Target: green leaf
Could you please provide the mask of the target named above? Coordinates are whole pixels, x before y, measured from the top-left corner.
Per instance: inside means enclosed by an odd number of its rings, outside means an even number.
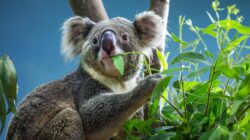
[[[250,108],[247,113],[245,114],[247,114],[240,122],[240,126],[243,127],[247,125],[249,125],[250,121]]]
[[[122,76],[124,73],[124,61],[122,55],[116,55],[112,57],[113,62],[116,68]]]
[[[222,74],[229,78],[232,78],[239,79],[240,75],[239,74],[234,68],[231,68],[226,64],[221,66],[215,69],[219,71],[222,73]]]
[[[166,90],[167,87],[172,77],[171,76],[167,76],[165,77],[159,82],[158,83],[154,89],[152,94],[151,99],[150,97],[151,102],[149,110],[149,116],[152,116],[156,114],[158,107],[160,99],[160,97],[164,90]]]
[[[168,66],[167,61],[164,55],[157,49],[156,52],[157,56],[159,59],[163,67],[163,69],[166,69],[164,70],[168,69]]]
[[[11,99],[16,99],[17,89],[17,80],[16,71],[14,66],[12,62],[7,55],[4,55],[3,58],[3,66],[2,64],[3,71],[3,75],[2,73],[3,79],[3,85],[4,91],[6,98]]]
[[[239,99],[244,99],[250,95],[250,89],[249,91],[250,87],[250,72],[245,78],[243,82],[240,87],[240,88],[237,94],[236,93],[236,98]]]
[[[213,58],[214,57],[212,53],[208,50],[206,48],[205,53],[205,55],[211,58]]]
[[[19,116],[18,115],[15,105],[15,100],[13,99],[8,99],[7,97],[8,108],[9,106],[8,112],[6,113],[12,112],[15,116]]]
[[[0,136],[1,134],[3,129],[5,125],[6,117],[6,109],[4,95],[3,87],[1,79],[0,80],[0,118],[1,122],[0,131]],[[0,70],[1,72],[1,68],[0,66]],[[0,61],[1,62],[1,59]],[[1,66],[1,63],[0,64]]]
[[[155,133],[162,131],[164,131],[169,130],[174,128],[174,126],[162,126],[164,127],[159,127],[155,129],[154,130]]]
[[[227,45],[223,50],[223,52],[231,52],[235,47],[239,46],[241,42],[246,40],[250,37],[248,35],[244,35],[240,37],[234,40],[233,40],[229,43]]]
[[[171,33],[171,38],[172,38],[174,42],[182,44],[183,46],[187,46],[187,42],[181,40],[173,33]]]
[[[208,83],[206,82],[207,83],[202,83],[198,84],[192,89],[190,90],[193,90],[186,99],[186,104],[194,103],[197,104],[206,104],[207,102],[207,95]]]
[[[162,71],[162,74],[171,75],[169,74],[175,73],[180,71],[181,69],[180,67],[172,67],[174,68],[169,68],[166,70]],[[188,67],[182,67],[182,71],[183,70],[188,70]]]
[[[190,91],[196,89],[198,85],[199,86],[203,84],[202,83],[195,81],[188,81],[190,82],[185,81],[183,82],[185,90],[184,88],[185,91]],[[178,80],[173,83],[173,87],[177,89],[183,89],[182,84],[181,85],[179,80]]]
[[[227,128],[225,126],[219,125],[218,124],[217,128],[209,130],[210,131],[207,131],[201,135],[200,140],[217,140],[222,139],[222,137],[226,138],[224,137],[228,136],[229,132]]]
[[[209,65],[210,65],[210,64],[202,54],[194,52],[186,52],[184,53],[178,55],[178,56],[173,59],[172,64],[175,64],[181,61],[186,61],[194,63],[203,63]]]
[[[196,133],[196,134],[200,133],[202,129],[202,125],[208,122],[208,117],[204,117],[206,116],[202,113],[200,112],[194,112],[191,116],[189,122],[189,126],[190,124],[192,131],[191,129],[192,133]]]
[[[217,22],[213,24],[211,24],[204,29],[217,30],[217,25],[219,25],[224,28],[227,29],[234,29],[238,31],[238,32],[242,34],[246,34],[249,35],[250,33],[250,27],[244,26],[240,23],[234,20],[227,19],[223,20]]]
[[[168,139],[168,138],[173,136],[176,135],[176,132],[166,132],[168,133],[156,135],[148,139],[149,140],[164,140]]]
[[[244,101],[242,100],[235,100],[235,102],[234,100],[230,111],[230,115],[232,115],[237,111],[239,107]]]
[[[216,31],[213,30],[209,28],[204,28],[200,30],[203,32],[201,33],[209,35],[215,38],[217,38],[217,36],[215,35],[217,35]]]
[[[211,66],[207,66],[205,67],[204,67],[196,71],[190,73],[187,77],[188,78],[190,78],[200,76],[205,73],[211,69]]]
[[[228,140],[245,140],[244,135],[241,134],[243,133],[237,132],[233,132],[232,136],[231,134],[231,139]]]

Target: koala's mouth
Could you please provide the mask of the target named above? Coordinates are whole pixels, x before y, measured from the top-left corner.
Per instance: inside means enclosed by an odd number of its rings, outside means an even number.
[[[119,72],[114,65],[112,58],[113,57],[102,57],[101,60],[101,64],[104,69],[105,73],[109,74],[107,75],[115,76],[119,76],[120,75]]]

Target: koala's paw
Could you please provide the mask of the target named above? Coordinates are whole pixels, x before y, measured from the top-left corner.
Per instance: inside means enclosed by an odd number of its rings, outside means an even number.
[[[139,86],[143,89],[140,90],[143,90],[152,93],[150,92],[154,92],[153,91],[158,82],[163,78],[161,74],[152,74],[154,75],[150,75],[146,77],[146,78],[139,82]]]

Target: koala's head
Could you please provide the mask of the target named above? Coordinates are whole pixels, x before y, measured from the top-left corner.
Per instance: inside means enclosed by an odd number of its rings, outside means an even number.
[[[132,22],[126,19],[119,17],[97,23],[94,22],[89,19],[76,16],[69,19],[64,23],[63,27],[63,31],[62,46],[61,45],[62,53],[65,55],[66,59],[71,59],[80,54],[81,59],[81,63],[83,67],[86,71],[93,70],[104,76],[112,77],[124,80],[127,80],[134,76],[142,65],[138,62],[142,60],[142,55],[135,54],[125,55],[124,58],[125,67],[124,68],[124,75],[121,75],[115,67],[112,60],[112,56],[128,52],[141,52],[148,53],[148,51],[160,44],[162,36],[163,24],[161,18],[152,12],[144,12],[137,15],[134,22]]]

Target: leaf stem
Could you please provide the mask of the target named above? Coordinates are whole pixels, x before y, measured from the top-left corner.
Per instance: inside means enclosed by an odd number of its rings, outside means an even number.
[[[186,99],[185,90],[183,78],[183,71],[182,64],[182,60],[180,60],[180,72],[179,79],[180,83],[178,84],[182,85],[181,88],[182,86],[182,91],[184,106],[184,118],[186,119],[187,116],[186,115],[187,111],[186,106]],[[179,19],[179,38],[182,42],[182,32],[183,26],[185,19],[185,17],[180,16]],[[180,45],[179,52],[180,50],[180,54],[182,54],[182,50],[183,48],[182,43],[178,44]]]
[[[210,101],[210,97],[212,89],[213,81],[214,81],[214,77],[216,73],[216,68],[219,58],[220,60],[221,53],[219,53],[219,54],[216,61],[215,62],[214,64],[213,62],[209,75],[209,81],[208,94],[207,103],[205,112],[206,116],[208,116]]]
[[[175,110],[180,116],[184,118],[183,114],[179,111],[177,107],[174,105],[168,100],[163,96],[160,97],[162,98]]]

